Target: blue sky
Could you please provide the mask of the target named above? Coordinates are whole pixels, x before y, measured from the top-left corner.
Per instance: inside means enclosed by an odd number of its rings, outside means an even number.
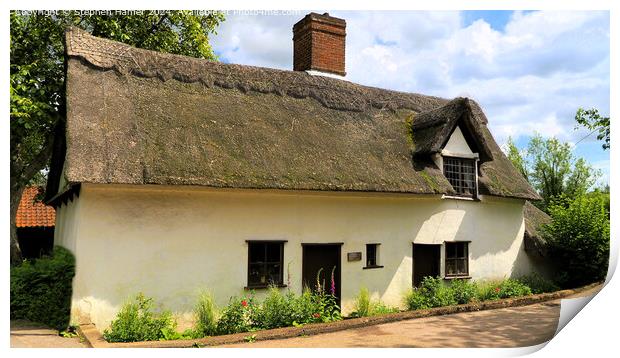
[[[602,114],[609,115],[610,71],[609,12],[587,11],[329,11],[333,15],[347,20],[346,79],[360,84],[445,97],[467,96],[479,102],[487,114],[491,131],[501,146],[511,136],[522,149],[536,131],[544,136],[553,136],[570,143],[578,143],[573,149],[575,156],[585,158],[603,173],[600,183],[609,182],[609,151],[603,151],[594,134],[580,141],[589,132],[583,129],[575,130],[574,114],[578,107],[597,107]],[[211,43],[221,60],[227,62],[292,70],[292,25],[309,11],[300,11],[286,16],[235,14],[230,12]],[[321,13],[326,10],[312,10]]]

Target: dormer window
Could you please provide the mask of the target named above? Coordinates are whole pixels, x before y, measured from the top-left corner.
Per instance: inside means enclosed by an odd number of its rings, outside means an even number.
[[[473,140],[468,140],[466,134],[458,125],[449,137],[441,151],[441,154],[436,162],[439,167],[443,169],[443,173],[453,188],[455,193],[452,196],[471,199],[477,199],[478,190],[477,189],[477,168],[479,156],[473,144]]]
[[[444,156],[443,159],[443,171],[445,176],[452,186],[458,196],[469,197],[476,198],[477,194],[477,174],[475,159]]]

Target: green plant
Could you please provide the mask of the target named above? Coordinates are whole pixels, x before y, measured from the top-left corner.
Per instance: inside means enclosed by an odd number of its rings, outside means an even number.
[[[244,337],[244,340],[247,342],[252,343],[256,341],[256,335],[254,334],[252,335],[251,335]]]
[[[136,296],[134,300],[126,302],[121,308],[116,317],[112,322],[109,328],[104,330],[103,337],[109,342],[122,342],[145,341],[165,339],[166,334],[170,335],[176,330],[176,324],[170,312],[166,311],[156,314],[152,312],[153,306],[153,300],[140,293]]]
[[[456,304],[453,292],[450,287],[444,284],[443,280],[438,277],[425,277],[422,282],[419,288],[414,288],[407,293],[405,298],[405,302],[409,310],[432,308]]]
[[[517,280],[511,279],[507,279],[505,280],[491,280],[482,282],[478,286],[478,299],[482,301],[487,300],[495,300],[505,298],[515,297],[528,295],[532,293],[529,287]]]
[[[309,289],[305,288],[300,296],[295,299],[292,303],[293,319],[293,325],[296,323],[300,325],[318,321],[322,313],[322,308],[320,304],[320,298]]]
[[[439,307],[451,305],[456,304],[453,294],[452,290],[445,284],[441,278],[425,277],[422,282],[421,287],[422,291],[426,297],[428,302],[429,307]]]
[[[76,332],[68,329],[68,330],[58,332],[60,333],[58,334],[64,338],[73,338],[78,336]]]
[[[473,301],[477,298],[477,291],[478,293],[477,285],[474,281],[470,282],[466,280],[462,279],[456,279],[451,281],[450,288],[453,292],[453,296],[457,304],[464,304],[469,303]]]
[[[61,331],[66,329],[69,323],[72,288],[72,282],[75,272],[75,258],[66,248],[55,246],[50,256],[46,256],[33,260],[27,260],[16,266],[11,266],[10,273],[10,319],[25,319],[47,325]]]
[[[253,324],[251,317],[256,315],[256,304],[253,295],[248,298],[244,298],[232,297],[229,302],[229,303],[222,311],[216,326],[216,330],[217,334],[229,334],[249,331]]]
[[[506,279],[501,283],[500,288],[500,293],[499,291],[500,298],[506,298],[523,296],[533,294],[530,288],[524,284],[517,280],[511,279]]]
[[[201,337],[210,336],[217,334],[217,326],[216,309],[212,295],[207,292],[200,292],[197,303],[194,309],[195,323],[195,334]]]
[[[428,304],[427,300],[421,289],[414,287],[408,291],[405,295],[404,301],[406,306],[408,310],[413,310],[426,309],[430,308]]]
[[[342,320],[342,317],[340,312],[340,308],[337,303],[336,297],[330,294],[326,294],[323,292],[321,293],[317,293],[315,297],[318,302],[319,310],[319,316],[315,315],[316,321],[327,322]]]
[[[198,338],[204,337],[198,332],[192,329],[188,329],[182,332],[175,331],[176,326],[171,327],[166,327],[162,329],[162,337],[158,340],[184,340]]]
[[[370,299],[368,288],[362,287],[356,299],[355,308],[354,312],[351,313],[350,317],[365,317],[372,316],[389,313],[394,313],[399,311],[399,309],[394,307],[389,307],[379,300],[374,301]]]
[[[356,299],[355,308],[355,316],[360,317],[365,317],[369,316],[371,311],[371,307],[369,293],[368,289],[365,287],[361,287],[358,295]]]
[[[371,305],[370,316],[372,316],[391,313],[396,313],[400,311],[401,310],[397,307],[393,307],[386,305],[383,302],[379,301],[375,301],[377,302],[372,302]]]
[[[558,291],[560,288],[554,282],[543,277],[537,273],[530,273],[532,274],[525,275],[518,278],[518,281],[531,288],[532,293],[537,294]]]
[[[295,321],[293,306],[296,297],[290,292],[284,295],[280,291],[277,287],[270,287],[266,296],[262,303],[255,310],[256,314],[253,320],[256,326],[266,329],[289,326]]]
[[[585,195],[571,199],[564,197],[553,202],[548,209],[552,219],[550,223],[542,226],[543,236],[547,243],[550,257],[559,269],[555,280],[561,287],[570,288],[604,280],[606,276],[609,262],[610,244],[610,220],[604,196],[599,195]]]
[[[503,281],[497,280],[486,280],[478,283],[478,291],[477,296],[480,301],[492,300],[496,300],[500,299],[501,283]]]

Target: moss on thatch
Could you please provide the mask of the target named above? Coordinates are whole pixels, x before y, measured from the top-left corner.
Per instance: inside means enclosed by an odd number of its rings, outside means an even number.
[[[57,155],[52,167],[63,168],[68,182],[143,184],[198,185],[216,187],[273,189],[363,191],[431,194],[452,192],[452,187],[429,157],[412,157],[428,140],[440,137],[447,131],[433,122],[458,123],[454,116],[470,116],[468,123],[491,154],[482,166],[481,193],[530,199],[537,197],[528,185],[511,179],[499,186],[492,180],[488,185],[482,180],[485,170],[501,172],[500,180],[519,176],[498,148],[486,126],[486,119],[475,102],[466,99],[448,100],[430,96],[392,91],[358,85],[350,82],[306,73],[218,63],[134,48],[121,43],[94,37],[78,29],[69,29],[67,33],[67,102],[66,155]],[[427,128],[415,129],[425,119],[429,122]]]

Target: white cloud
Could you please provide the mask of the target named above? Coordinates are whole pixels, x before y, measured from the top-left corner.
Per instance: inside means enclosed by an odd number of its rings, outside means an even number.
[[[398,90],[422,93],[450,98],[461,95],[470,96],[480,103],[489,118],[491,130],[500,144],[509,136],[532,135],[536,130],[544,135],[555,135],[564,140],[576,141],[584,135],[583,131],[574,131],[574,114],[578,106],[597,107],[602,113],[609,114],[609,14],[605,12],[515,12],[503,31],[497,31],[482,19],[465,26],[461,13],[452,11],[428,12],[381,12],[357,11],[331,13],[347,20],[347,79],[362,84]],[[230,62],[286,69],[292,69],[292,25],[304,15],[300,14],[295,16],[244,16],[230,17],[221,27],[213,42],[215,49]]]

